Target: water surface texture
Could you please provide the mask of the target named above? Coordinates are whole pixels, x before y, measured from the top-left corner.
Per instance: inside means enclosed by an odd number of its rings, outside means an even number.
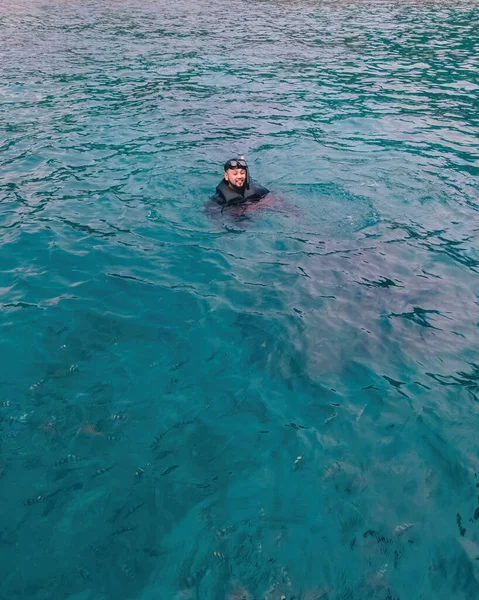
[[[0,7],[0,225],[1,229],[0,568],[2,598],[17,600],[475,600],[479,597],[479,303],[479,191],[479,4],[466,2],[157,1],[3,1]],[[272,190],[278,204],[242,215],[210,209],[207,199],[222,176],[222,163],[234,154],[246,154],[254,177]]]

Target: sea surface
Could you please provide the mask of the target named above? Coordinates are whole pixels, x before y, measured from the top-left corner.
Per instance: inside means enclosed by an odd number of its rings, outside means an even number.
[[[476,1],[308,1],[2,0],[0,10],[0,596],[8,600],[475,600],[479,599],[479,7]],[[269,201],[250,210],[221,210],[208,200],[222,176],[222,163],[239,154],[246,155],[253,178],[273,191]]]

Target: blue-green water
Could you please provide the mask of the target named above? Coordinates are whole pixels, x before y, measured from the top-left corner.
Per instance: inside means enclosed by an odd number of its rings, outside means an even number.
[[[479,358],[479,192],[479,5],[473,2],[204,2],[4,1],[0,7],[0,198],[1,231],[0,566],[2,598],[44,600],[281,600],[476,600],[479,596]],[[227,157],[245,153],[256,180],[272,189],[280,204],[242,216],[205,210]]]

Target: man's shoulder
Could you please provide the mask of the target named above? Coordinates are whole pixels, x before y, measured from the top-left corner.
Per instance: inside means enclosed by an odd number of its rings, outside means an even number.
[[[260,185],[254,181],[252,181],[250,185],[249,194],[250,197],[260,199],[269,194],[269,189],[261,185]]]
[[[225,182],[222,180],[216,187],[215,192],[212,196],[211,199],[216,202],[222,204],[226,202],[226,196],[224,186],[225,188]]]

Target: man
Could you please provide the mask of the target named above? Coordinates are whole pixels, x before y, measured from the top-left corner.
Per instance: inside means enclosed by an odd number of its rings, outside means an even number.
[[[247,164],[243,156],[238,159],[231,159],[226,162],[224,166],[224,178],[216,188],[216,193],[213,198],[220,205],[237,207],[253,202],[257,202],[269,194],[269,190],[254,183],[250,178]]]

